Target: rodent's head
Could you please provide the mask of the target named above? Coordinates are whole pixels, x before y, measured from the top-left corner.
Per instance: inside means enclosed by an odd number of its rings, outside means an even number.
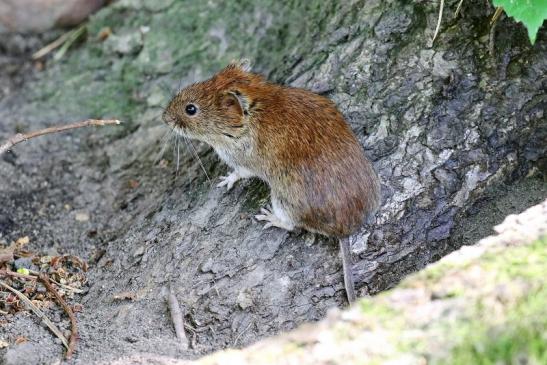
[[[246,133],[250,102],[249,98],[243,90],[256,82],[262,82],[262,77],[248,72],[249,68],[248,61],[243,61],[232,63],[209,80],[193,84],[180,91],[170,102],[163,114],[163,120],[181,134],[191,138],[196,139],[212,144],[222,143],[228,140],[238,138]]]

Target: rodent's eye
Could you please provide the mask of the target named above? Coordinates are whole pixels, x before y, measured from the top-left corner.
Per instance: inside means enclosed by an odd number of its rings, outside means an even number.
[[[197,113],[197,107],[193,104],[188,104],[187,106],[186,104],[185,110],[186,114],[190,115],[191,116]]]

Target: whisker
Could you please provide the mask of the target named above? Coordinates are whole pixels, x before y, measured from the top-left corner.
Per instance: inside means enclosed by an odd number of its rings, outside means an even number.
[[[161,124],[167,124],[163,121],[162,117],[163,113],[163,110],[161,113],[153,116],[151,118],[152,121],[158,121],[160,125]]]
[[[174,133],[174,128],[170,128],[162,138],[160,141],[161,148],[159,152],[154,160],[153,165],[154,166],[158,163],[165,153],[170,141],[171,141],[174,136],[173,131]]]
[[[176,167],[177,175],[178,175],[180,159],[180,146],[179,141],[180,139],[178,134],[176,134],[176,138],[177,154],[177,163]]]
[[[167,125],[168,129],[164,135],[160,140],[160,144],[164,143],[167,139],[172,137],[172,135],[174,132],[174,127],[168,126]]]
[[[188,147],[191,148],[193,154],[197,160],[209,183],[212,188],[212,182],[209,176],[208,175],[206,170],[195,148],[190,140],[184,136],[183,135],[183,139]]]
[[[176,140],[177,136],[175,136],[175,143],[172,144],[173,149],[172,154],[173,152],[173,161],[175,160],[176,156]]]

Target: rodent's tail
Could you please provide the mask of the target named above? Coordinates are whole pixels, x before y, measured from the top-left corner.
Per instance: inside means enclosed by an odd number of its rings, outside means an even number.
[[[342,259],[344,280],[344,283],[348,301],[350,305],[354,302],[356,298],[353,279],[352,270],[353,265],[350,247],[350,237],[344,237],[339,239],[340,250],[340,254]]]

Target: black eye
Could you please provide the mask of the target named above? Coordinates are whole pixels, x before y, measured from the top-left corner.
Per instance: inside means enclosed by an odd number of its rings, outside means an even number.
[[[185,111],[189,116],[196,114],[197,111],[197,107],[193,104],[188,104],[187,106],[186,104]]]

